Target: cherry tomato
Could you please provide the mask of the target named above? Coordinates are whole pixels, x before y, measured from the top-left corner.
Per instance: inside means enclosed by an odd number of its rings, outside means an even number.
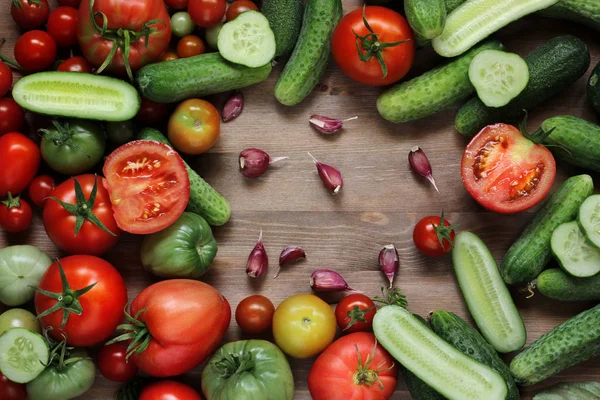
[[[236,0],[229,6],[226,12],[226,21],[230,21],[234,19],[242,13],[250,10],[259,11],[259,9],[255,3],[249,0]]]
[[[59,65],[57,70],[63,72],[73,72],[92,73],[92,67],[89,63],[84,57],[80,56],[74,56],[69,58],[64,61]]]
[[[46,175],[42,175],[37,177],[33,180],[29,186],[29,198],[36,206],[41,207],[45,205],[47,198],[54,189],[55,185],[54,179],[50,176]]]
[[[68,6],[76,8],[78,8],[82,0],[58,0],[58,4],[62,6]]]
[[[139,400],[202,400],[202,398],[198,392],[189,386],[181,383],[169,380],[163,380],[149,385],[143,388]]]
[[[46,32],[39,30],[34,30],[25,33],[18,39],[15,45],[14,52],[15,58],[18,64],[25,70],[29,72],[36,72],[44,70],[48,68],[53,64],[56,57],[56,44],[53,38]]]
[[[189,0],[188,7],[188,12],[195,24],[203,28],[209,28],[221,22],[226,12],[226,0]]]
[[[443,216],[428,216],[421,219],[415,226],[413,232],[413,241],[418,250],[423,254],[430,257],[438,257],[450,251],[455,237],[455,232],[451,224],[446,220]]]
[[[136,114],[136,119],[147,124],[155,124],[159,123],[163,121],[168,117],[169,113],[169,104],[158,103],[143,97],[142,96],[140,108],[137,115]]]
[[[13,75],[9,65],[1,61],[0,62],[0,98],[7,94],[11,88],[13,81]]]
[[[24,384],[19,384],[11,381],[7,378],[0,372],[0,394],[2,394],[2,400],[26,400],[27,396],[26,385]]]
[[[337,323],[340,329],[347,333],[350,333],[371,330],[373,319],[376,312],[376,308],[374,303],[370,298],[363,294],[350,294],[341,300],[336,307],[335,312]]]
[[[39,147],[31,140],[22,134],[13,132],[0,137],[0,197],[5,197],[9,192],[17,194],[25,190],[36,175],[40,163],[41,157]]]
[[[25,114],[23,110],[13,99],[7,98],[0,98],[0,136],[10,132],[17,132],[22,130],[25,119]]]
[[[366,85],[379,86],[387,85],[397,81],[406,75],[412,66],[415,52],[415,44],[410,26],[402,15],[388,8],[377,6],[367,6],[365,10],[366,20],[372,29],[371,33],[363,21],[363,9],[359,8],[345,15],[336,27],[332,36],[332,53],[337,64],[347,76]],[[378,43],[389,43],[401,41],[407,41],[397,45],[383,48],[380,52],[387,70],[387,75],[383,71],[383,66],[376,55],[371,56],[367,61],[362,61],[359,56],[361,52],[363,56],[368,52],[365,48],[368,40],[372,40],[373,33],[377,35]],[[357,35],[363,38],[359,40],[361,50],[357,49]]]
[[[161,55],[160,61],[170,61],[174,60],[179,59],[179,57],[176,52],[171,51],[167,51]]]
[[[272,325],[273,315],[275,311],[275,308],[273,304],[267,297],[260,295],[252,295],[242,300],[237,306],[235,314],[236,321],[239,327],[245,332],[249,334],[260,334],[270,329]]]
[[[480,204],[484,207],[495,212],[507,214],[520,212],[534,206],[544,199],[552,187],[556,173],[556,165],[553,155],[546,147],[534,143],[523,135],[516,127],[505,124],[495,124],[483,128],[471,141],[467,146],[463,155],[461,166],[462,181],[469,194]]]
[[[99,370],[106,379],[115,382],[125,382],[136,376],[138,369],[133,360],[128,361],[126,357],[127,353],[127,345],[120,343],[115,343],[103,347],[99,352],[97,357]]]
[[[165,0],[166,5],[173,9],[174,10],[185,10],[188,6],[188,0]]]
[[[77,37],[76,33],[77,27],[78,12],[76,8],[65,6],[61,6],[52,11],[48,19],[47,27],[47,31],[54,40],[57,46],[64,47],[74,46],[77,42]]]
[[[207,50],[202,39],[197,36],[193,35],[189,35],[181,38],[178,43],[177,48],[177,55],[181,58],[186,58],[202,54]]]
[[[8,194],[8,199],[4,201],[0,204],[0,226],[7,232],[21,232],[27,230],[31,224],[32,220],[32,210],[28,202],[22,199],[18,196],[13,198],[10,192]]]
[[[220,134],[220,115],[217,109],[210,103],[204,100],[198,99],[189,99],[179,104],[173,113],[169,120],[168,129],[168,137],[173,147],[182,152],[188,154],[201,154],[212,148],[219,138]]]
[[[19,27],[25,30],[37,29],[43,26],[47,21],[49,13],[49,8],[47,0],[39,0],[35,1],[31,0],[13,0],[11,6],[11,14],[13,19]]]

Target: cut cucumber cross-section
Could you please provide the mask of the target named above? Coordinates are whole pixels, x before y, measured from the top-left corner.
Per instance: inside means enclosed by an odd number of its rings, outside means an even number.
[[[573,276],[583,278],[592,276],[600,272],[600,250],[588,242],[576,221],[563,223],[554,230],[551,240],[551,250],[563,270]]]
[[[519,55],[496,50],[484,50],[475,56],[472,61],[469,68],[469,77],[470,81],[476,89],[478,96],[485,105],[489,107],[500,107],[507,104],[524,90],[529,80],[529,71],[527,63]]]
[[[470,358],[459,351],[435,334],[412,314],[402,307],[392,305],[381,308],[375,315],[373,322],[373,330],[378,341],[389,353],[405,367],[448,399],[453,400],[505,400],[507,395],[507,385],[500,375],[490,368]]]
[[[581,205],[579,209],[578,222],[581,229],[586,237],[595,247],[600,248],[600,195],[591,195]]]
[[[3,333],[0,337],[0,372],[10,380],[17,383],[27,383],[34,379],[45,369],[45,365],[48,363],[49,353],[48,345],[43,337],[37,333],[21,328],[12,328]]]
[[[274,34],[270,27],[268,19],[261,13],[254,11],[248,11],[241,14],[233,20],[224,25],[219,32],[217,46],[222,57],[231,62],[254,68],[263,66],[271,62],[275,54],[276,48],[276,43]]]

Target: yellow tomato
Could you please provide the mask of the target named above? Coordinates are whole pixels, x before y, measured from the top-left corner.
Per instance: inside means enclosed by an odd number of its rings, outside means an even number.
[[[273,317],[273,334],[277,345],[287,354],[296,358],[308,358],[320,353],[332,343],[336,332],[336,319],[332,308],[325,302],[313,294],[300,294],[289,297],[278,306]]]

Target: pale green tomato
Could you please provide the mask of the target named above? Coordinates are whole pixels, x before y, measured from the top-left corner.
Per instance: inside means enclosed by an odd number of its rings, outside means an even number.
[[[50,258],[34,246],[26,245],[17,245],[0,249],[0,302],[10,306],[18,306],[23,304],[32,299],[35,293],[35,289],[39,284],[42,277],[52,262]]]
[[[40,324],[35,315],[25,309],[15,308],[0,314],[0,335],[9,329],[14,328],[24,328],[38,333],[42,333]]]
[[[211,48],[215,50],[219,49],[218,48],[217,46],[218,36],[220,31],[224,23],[220,23],[216,25],[207,29],[206,32],[205,36],[206,42],[209,46]]]
[[[171,28],[173,35],[179,37],[183,37],[191,34],[195,30],[195,25],[191,19],[189,13],[184,11],[180,11],[173,14],[171,18]]]

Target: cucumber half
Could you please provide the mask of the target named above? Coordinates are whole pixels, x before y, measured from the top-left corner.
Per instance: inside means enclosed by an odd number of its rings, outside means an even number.
[[[592,276],[600,272],[600,249],[588,243],[576,220],[559,225],[552,234],[551,241],[551,250],[563,270],[573,276],[583,278]]]
[[[475,88],[478,96],[485,105],[489,107],[501,107],[507,104],[524,90],[529,80],[529,71],[528,66],[524,59],[518,55],[497,50],[484,50],[474,57],[469,67],[469,79]]]
[[[600,195],[591,195],[581,205],[579,209],[578,220],[579,225],[586,238],[596,247],[600,249]]]
[[[269,63],[275,55],[276,47],[276,43],[274,34],[270,27],[268,19],[262,14],[256,11],[248,11],[241,14],[233,20],[223,25],[218,35],[217,47],[222,57],[231,62],[247,66],[253,68],[261,67]]]
[[[31,381],[39,375],[44,370],[49,358],[49,350],[46,342],[40,334],[21,328],[13,328],[8,330],[0,336],[0,371],[10,380],[17,383],[27,383]]]

